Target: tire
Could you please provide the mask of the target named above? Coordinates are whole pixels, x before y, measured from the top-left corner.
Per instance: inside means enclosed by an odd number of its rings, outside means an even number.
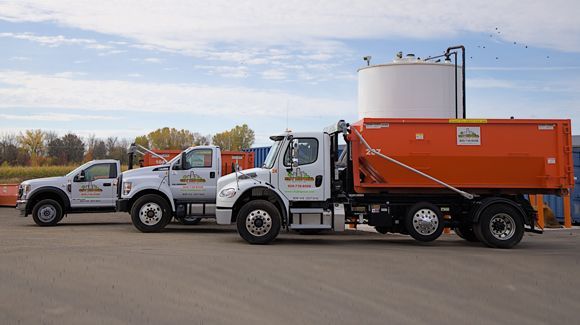
[[[41,200],[34,205],[32,212],[33,219],[36,224],[40,226],[54,226],[61,221],[64,216],[63,209],[62,205],[58,202],[54,200],[50,199]]]
[[[238,232],[242,238],[251,244],[268,244],[276,238],[280,230],[281,224],[281,220],[280,213],[275,205],[268,201],[262,200],[255,200],[247,203],[239,210],[236,223]]]
[[[412,206],[408,211],[407,217],[405,219],[406,228],[408,232],[415,240],[423,242],[429,242],[435,240],[442,234],[444,227],[444,220],[439,208],[433,204],[426,202],[419,202]]]
[[[524,227],[523,216],[513,207],[507,204],[499,203],[487,207],[481,214],[477,223],[473,227],[476,237],[482,242],[488,246],[494,248],[512,248],[522,240],[524,232]]]
[[[201,222],[202,218],[200,217],[184,217],[180,218],[177,218],[180,223],[184,225],[197,225]]]
[[[152,194],[147,194],[136,200],[131,209],[131,217],[133,225],[140,231],[145,233],[161,231],[172,219],[172,215],[170,207],[166,200],[158,195]]]
[[[469,242],[479,242],[479,241],[474,232],[473,227],[471,227],[464,225],[462,225],[455,228],[454,231],[456,235],[465,240]]]

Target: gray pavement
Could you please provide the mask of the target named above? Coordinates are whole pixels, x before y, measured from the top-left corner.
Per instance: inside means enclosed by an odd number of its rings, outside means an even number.
[[[497,250],[466,242],[451,233],[430,244],[421,244],[406,236],[378,234],[360,231],[310,236],[283,233],[273,245],[251,246],[240,239],[233,227],[217,226],[208,221],[196,226],[171,225],[164,233],[144,234],[134,229],[127,214],[93,214],[71,215],[56,227],[44,228],[36,226],[31,218],[19,218],[13,208],[0,208],[0,324],[345,324],[579,324],[580,317],[580,230],[558,230],[539,235],[526,235],[520,245],[510,250]]]

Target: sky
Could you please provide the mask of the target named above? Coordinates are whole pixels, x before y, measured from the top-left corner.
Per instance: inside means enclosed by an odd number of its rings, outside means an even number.
[[[441,54],[448,46],[462,44],[467,48],[467,117],[475,118],[571,118],[575,135],[580,132],[580,92],[580,2],[574,0],[528,1],[450,1],[383,0],[277,1],[256,0],[250,1],[138,0],[64,1],[0,0],[0,134],[35,128],[103,137],[115,136],[130,139],[166,126],[212,135],[246,122],[255,132],[257,146],[269,144],[268,136],[289,128],[295,131],[317,131],[341,119],[357,121],[357,69],[366,65],[362,58],[370,54],[373,64],[391,62],[397,52],[412,53],[421,57]]]

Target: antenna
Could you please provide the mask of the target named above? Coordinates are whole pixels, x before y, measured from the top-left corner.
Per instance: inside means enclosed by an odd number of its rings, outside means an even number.
[[[286,108],[286,132],[289,132],[289,102],[287,99]]]

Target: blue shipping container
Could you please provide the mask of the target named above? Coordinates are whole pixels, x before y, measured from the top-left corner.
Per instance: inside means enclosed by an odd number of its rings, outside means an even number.
[[[263,147],[255,147],[247,149],[242,150],[248,152],[253,152],[254,154],[254,167],[259,167],[263,166],[265,160],[267,155],[269,152],[271,147],[270,146],[267,146]]]
[[[575,187],[572,191],[570,195],[571,209],[571,217],[573,223],[580,223],[580,182],[579,178],[580,174],[580,147],[575,146],[572,153],[573,159],[575,182]],[[557,219],[562,223],[564,219],[563,198],[553,195],[544,195],[544,200],[553,211]]]

